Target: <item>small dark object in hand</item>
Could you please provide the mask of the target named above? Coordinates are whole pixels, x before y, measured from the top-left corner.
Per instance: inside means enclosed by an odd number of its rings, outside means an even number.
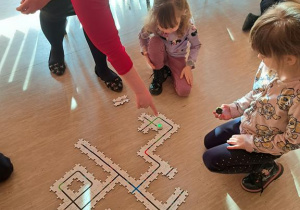
[[[216,109],[216,113],[218,114],[222,114],[223,111],[222,108],[218,107]]]

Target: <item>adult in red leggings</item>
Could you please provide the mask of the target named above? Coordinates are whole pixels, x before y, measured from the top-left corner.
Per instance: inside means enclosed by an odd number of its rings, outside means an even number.
[[[91,41],[92,44],[101,52],[107,56],[107,59],[112,65],[118,73],[129,85],[136,95],[137,108],[144,108],[151,107],[156,116],[158,113],[152,101],[152,97],[137,72],[130,58],[120,40],[109,6],[109,0],[73,0],[72,2],[75,12],[84,28],[87,35]],[[23,0],[17,10],[21,11],[24,14],[28,14],[32,13],[48,4],[50,0]]]
[[[64,74],[66,68],[64,59],[64,55],[63,42],[65,35],[67,17],[70,16],[76,15],[72,5],[71,0],[40,0],[43,2],[48,3],[44,6],[40,5],[33,9],[31,5],[35,5],[37,0],[25,0],[21,2],[21,6],[17,8],[21,12],[26,14],[34,12],[38,9],[40,9],[40,22],[42,31],[49,42],[51,47],[48,64],[50,71],[54,74],[59,76]],[[113,71],[109,68],[107,64],[106,55],[96,48],[90,40],[88,36],[84,33],[86,39],[95,62],[95,72],[98,77],[103,80],[107,87],[114,91],[118,92],[122,91],[123,87],[122,81],[120,77]]]

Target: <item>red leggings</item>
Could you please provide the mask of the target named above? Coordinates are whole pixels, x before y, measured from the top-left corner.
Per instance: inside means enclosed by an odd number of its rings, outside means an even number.
[[[176,93],[180,96],[187,96],[189,95],[191,90],[191,86],[189,85],[184,77],[180,80],[180,75],[183,69],[186,65],[185,57],[175,57],[171,56],[166,52],[165,45],[160,37],[156,36],[155,36],[150,39],[150,41],[148,47],[148,53],[151,61],[156,68],[156,69],[160,69],[165,65],[169,66],[170,69],[172,73],[172,77],[174,82],[174,86]]]

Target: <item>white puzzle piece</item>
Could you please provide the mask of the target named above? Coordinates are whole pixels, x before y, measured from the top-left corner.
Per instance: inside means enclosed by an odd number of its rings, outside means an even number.
[[[60,179],[56,181],[50,190],[56,193],[58,197],[63,202],[57,209],[79,209],[81,210],[94,208],[98,201],[104,198],[106,194],[113,190],[116,184],[119,184],[123,186],[127,189],[129,194],[134,195],[138,201],[143,203],[146,209],[153,210],[168,210],[177,209],[185,200],[188,195],[187,191],[176,188],[174,192],[164,204],[158,200],[150,193],[146,189],[148,188],[152,181],[158,178],[159,174],[166,176],[170,179],[174,178],[175,174],[177,173],[177,169],[169,165],[169,163],[163,160],[157,155],[153,153],[159,145],[163,144],[165,140],[169,139],[173,133],[177,132],[179,126],[161,114],[157,116],[151,116],[144,113],[138,118],[142,123],[138,130],[146,134],[150,129],[156,131],[157,133],[154,138],[149,140],[147,144],[136,153],[151,164],[148,170],[137,180],[129,176],[127,172],[123,170],[109,158],[99,151],[87,141],[80,139],[75,145],[82,153],[87,155],[89,159],[93,160],[107,172],[110,174],[105,181],[101,182],[93,177],[83,166],[77,165]],[[79,181],[81,185],[80,189],[76,192],[69,189],[74,181]],[[158,129],[157,124],[161,124]]]
[[[118,106],[124,104],[126,101],[128,104],[129,100],[127,97],[127,95],[124,95],[115,99],[113,99],[114,106]]]

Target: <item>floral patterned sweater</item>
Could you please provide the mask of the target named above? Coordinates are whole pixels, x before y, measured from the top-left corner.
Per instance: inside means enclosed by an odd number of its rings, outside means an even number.
[[[300,148],[300,77],[285,81],[279,80],[276,72],[271,70],[262,62],[260,65],[256,75],[252,91],[247,94],[230,105],[231,114],[233,118],[241,116],[241,122],[240,129],[246,144],[246,150],[249,152],[255,152],[268,153],[274,155],[281,155],[290,151]]]

